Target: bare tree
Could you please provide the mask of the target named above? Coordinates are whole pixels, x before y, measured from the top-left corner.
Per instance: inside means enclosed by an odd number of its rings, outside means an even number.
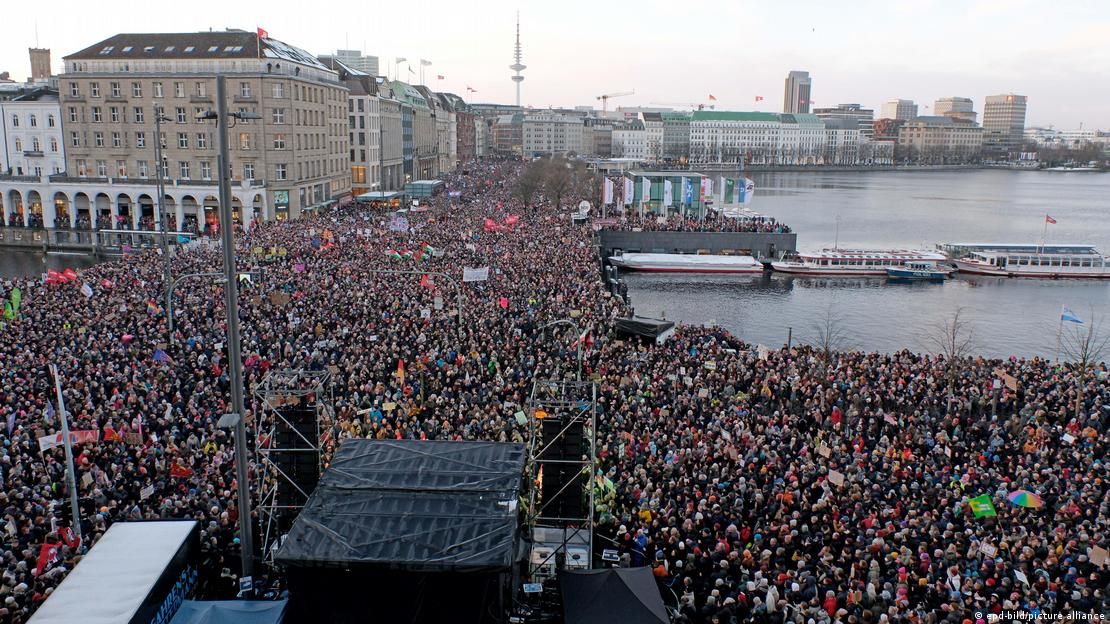
[[[1076,375],[1077,395],[1075,409],[1075,418],[1079,418],[1083,403],[1084,392],[1087,378],[1095,366],[1102,361],[1108,353],[1107,348],[1110,343],[1110,334],[1104,331],[1092,310],[1089,320],[1085,323],[1075,324],[1066,331],[1061,328],[1061,347],[1066,358],[1071,361]]]
[[[822,371],[823,377],[827,377],[835,353],[847,348],[847,336],[843,328],[842,320],[834,305],[830,303],[826,309],[824,316],[817,319],[813,327],[814,337],[812,344],[818,352],[822,362]]]
[[[944,357],[945,363],[945,376],[948,389],[948,411],[951,412],[954,399],[954,392],[961,368],[976,347],[974,340],[974,331],[964,307],[957,307],[952,316],[944,319],[937,324],[935,330],[927,336],[927,340],[938,354]]]
[[[555,158],[549,161],[544,161],[544,167],[543,188],[546,195],[554,198],[556,211],[561,208],[561,200],[572,188],[572,178],[571,165],[564,158]]]
[[[526,206],[530,206],[536,194],[543,187],[544,167],[544,161],[535,161],[527,166],[525,170],[517,180],[513,190],[515,196],[523,202]]]

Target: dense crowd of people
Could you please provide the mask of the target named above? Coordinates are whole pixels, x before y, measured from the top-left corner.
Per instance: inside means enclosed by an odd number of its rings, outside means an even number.
[[[351,205],[288,222],[263,223],[237,235],[239,269],[258,275],[241,292],[242,348],[251,437],[257,441],[269,427],[254,391],[272,369],[328,370],[335,411],[321,426],[329,452],[347,437],[524,441],[527,431],[513,415],[526,406],[534,377],[574,376],[576,338],[585,343],[586,373],[599,384],[599,484],[599,542],[615,545],[627,565],[650,566],[686,623],[977,623],[1002,610],[1110,612],[1105,554],[1110,511],[1107,425],[1110,421],[1110,390],[1104,365],[1079,380],[1076,369],[1039,360],[961,360],[952,367],[941,357],[908,353],[826,353],[810,348],[754,349],[717,328],[684,327],[662,345],[617,339],[610,330],[627,305],[603,289],[588,226],[574,226],[547,204],[527,206],[511,198],[519,164],[480,165],[446,177],[448,189],[463,191],[464,201],[433,201],[431,209],[399,220]],[[194,518],[202,522],[209,596],[233,596],[238,555],[233,440],[214,423],[230,409],[221,284],[196,281],[178,289],[172,344],[162,303],[161,264],[153,249],[94,266],[69,284],[8,283],[23,289],[20,313],[0,331],[0,499],[7,534],[0,564],[0,624],[24,622],[113,521],[147,518]],[[40,450],[38,438],[59,428],[50,363],[59,365],[71,430],[98,431],[99,440],[75,447],[83,544],[77,544],[70,524],[62,449]],[[203,240],[182,250],[171,260],[174,275],[220,270],[221,255]],[[544,324],[572,316],[591,338],[539,330]],[[1042,508],[1014,507],[1006,496],[1021,488],[1043,497]],[[463,268],[489,267],[488,281],[460,283]],[[994,515],[973,513],[971,499],[987,494]],[[992,388],[1002,371],[1014,379],[1017,390]]]
[[[793,231],[786,224],[780,223],[774,218],[761,215],[741,217],[731,217],[715,212],[710,212],[703,216],[699,215],[674,214],[664,217],[647,214],[641,219],[639,214],[632,211],[615,223],[605,223],[601,228],[616,230],[706,232],[749,232],[772,233],[789,233]]]

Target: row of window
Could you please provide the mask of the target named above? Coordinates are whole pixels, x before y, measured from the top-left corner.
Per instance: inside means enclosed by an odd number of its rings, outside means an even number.
[[[38,152],[42,152],[40,137],[32,137],[29,151]],[[51,136],[49,144],[51,152],[55,153],[59,152],[59,143],[57,138]],[[13,140],[14,151],[17,152],[23,151],[24,147],[22,139],[18,137]]]
[[[28,127],[38,127],[38,119],[36,114],[27,114],[27,123]],[[16,128],[21,126],[20,116],[16,113],[11,113],[11,127]],[[47,127],[52,128],[56,126],[56,120],[54,114],[47,114]]]
[[[127,132],[112,131],[107,137],[104,132],[92,132],[92,147],[101,148],[105,147],[120,148],[130,147]],[[176,136],[176,145],[178,149],[191,149],[204,150],[209,149],[210,134],[206,132],[195,133],[191,144],[190,133],[178,132]],[[319,133],[295,134],[296,142],[296,149],[322,149],[327,143],[325,136]],[[248,132],[239,132],[236,144],[239,150],[246,151],[256,149],[257,143],[253,134]],[[284,150],[290,148],[286,133],[271,134],[272,150]],[[137,130],[134,134],[134,148],[147,148],[147,132]],[[70,131],[71,147],[91,146],[82,140],[82,133],[75,131]],[[161,135],[161,145],[164,150],[167,146],[167,136],[164,131]],[[56,146],[56,139],[51,139],[52,146]],[[34,143],[38,144],[37,137]]]
[[[98,177],[106,177],[110,175],[121,178],[127,178],[132,171],[140,178],[148,178],[151,174],[151,162],[144,160],[135,160],[135,170],[129,170],[129,164],[127,160],[116,160],[114,169],[109,169],[109,160],[94,160],[94,167],[90,168],[86,159],[76,159],[77,176],[84,177],[92,175]],[[178,161],[177,166],[177,179],[188,180],[193,179],[193,173],[199,174],[198,180],[213,180],[213,161],[203,160],[197,162],[198,167],[194,169],[190,161]],[[256,173],[256,165],[252,162],[243,162],[242,167],[242,179],[254,180]],[[286,180],[288,173],[288,165],[284,163],[274,164],[274,176],[276,180]],[[170,162],[164,159],[162,173],[163,178],[170,178]]]
[[[120,81],[109,81],[108,86],[108,97],[120,98],[124,97],[124,89]],[[195,81],[191,94],[197,97],[208,97],[208,81]],[[172,82],[173,92],[173,97],[180,98],[186,97],[186,83],[182,81]],[[253,88],[251,82],[239,82],[239,97],[249,98],[253,96]],[[285,98],[285,84],[279,82],[271,84],[271,97],[278,98]],[[130,85],[130,96],[134,98],[143,98],[143,82],[133,81]],[[153,81],[151,86],[155,98],[165,98],[165,84],[161,81]],[[101,97],[102,93],[100,83],[96,81],[88,82],[90,97],[96,98]],[[72,80],[69,84],[69,96],[74,97],[81,97],[80,83]]]
[[[22,164],[13,161],[11,169],[16,176],[33,175],[40,178],[43,174],[43,169],[41,165],[36,165],[29,167],[25,170]],[[55,164],[51,175],[59,174],[63,172],[63,168]]]

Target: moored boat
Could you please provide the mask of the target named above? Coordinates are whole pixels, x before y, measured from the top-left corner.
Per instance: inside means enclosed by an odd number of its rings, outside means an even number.
[[[749,255],[709,255],[646,253],[625,253],[608,258],[610,263],[624,270],[652,272],[703,273],[749,274],[760,273],[764,270],[762,264]]]
[[[963,273],[1009,277],[1028,277],[1058,279],[1070,278],[1093,279],[1110,279],[1110,260],[1091,245],[1071,244],[1038,245],[1034,244],[1001,244],[977,243],[973,244],[947,244],[939,247],[953,255],[953,261],[959,271]]]
[[[956,270],[950,267],[930,262],[907,262],[901,267],[886,267],[887,279],[902,281],[941,281],[946,279]]]
[[[775,271],[794,274],[881,276],[887,275],[887,269],[902,267],[912,262],[940,263],[947,260],[947,256],[939,252],[927,250],[902,250],[824,249],[817,252],[799,253],[771,263]]]

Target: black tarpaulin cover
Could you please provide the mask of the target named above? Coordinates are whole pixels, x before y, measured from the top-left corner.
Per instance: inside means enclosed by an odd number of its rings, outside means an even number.
[[[560,571],[559,578],[562,594],[565,624],[667,624],[669,619],[655,580],[648,567]]]
[[[519,519],[517,508],[526,454],[524,445],[484,442],[352,439],[343,442],[277,554],[276,561],[282,565],[343,568],[360,567],[384,567],[414,571],[496,571],[510,568]]]
[[[674,327],[674,322],[658,319],[654,319],[646,317],[635,316],[630,318],[621,318],[617,319],[615,324],[617,332],[624,335],[630,335],[646,337],[654,339],[666,332]]]

